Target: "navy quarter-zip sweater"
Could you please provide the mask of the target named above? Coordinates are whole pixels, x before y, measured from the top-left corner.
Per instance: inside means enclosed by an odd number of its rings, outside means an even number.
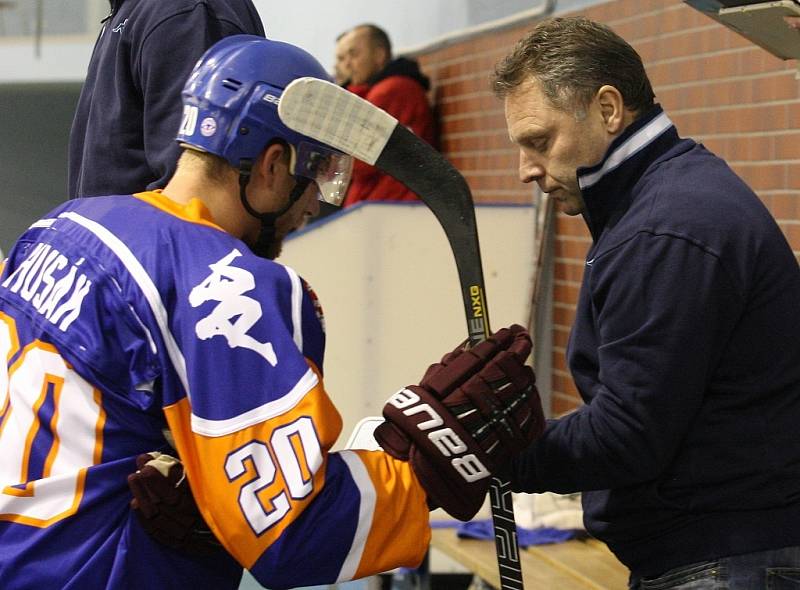
[[[591,534],[606,542],[635,578],[655,576],[676,567],[719,557],[800,544],[800,268],[782,232],[764,205],[721,159],[690,139],[680,139],[668,116],[657,107],[637,120],[611,144],[601,164],[577,172],[586,206],[584,217],[593,237],[567,352],[569,368],[585,404],[566,417],[549,422],[545,435],[513,463],[512,485],[515,491],[582,492],[585,524]]]
[[[236,34],[264,35],[263,24],[251,0],[111,0],[111,11],[95,45],[70,132],[68,182],[69,198],[133,193],[156,188],[163,188],[174,172],[180,151],[176,138],[182,114],[181,91],[194,65],[208,47],[224,37]]]

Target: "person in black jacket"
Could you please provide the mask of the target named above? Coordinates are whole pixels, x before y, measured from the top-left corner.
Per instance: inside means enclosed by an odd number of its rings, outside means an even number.
[[[608,28],[583,18],[554,18],[538,24],[496,67],[493,90],[503,100],[510,137],[520,149],[520,181],[537,183],[567,215],[582,215],[592,236],[567,354],[568,365],[584,404],[573,413],[550,422],[546,431],[512,466],[512,489],[523,492],[582,492],[586,530],[603,541],[631,571],[631,588],[716,588],[768,588],[778,581],[800,583],[800,328],[800,269],[790,246],[766,207],[725,162],[692,140],[681,138],[665,112],[658,105],[640,58],[632,47]]]
[[[68,193],[71,198],[115,194],[125,194],[164,187],[174,172],[180,150],[174,139],[181,121],[181,91],[189,73],[204,51],[221,38],[236,34],[265,35],[261,20],[251,0],[110,0],[111,8],[94,48],[71,128],[69,147]]]

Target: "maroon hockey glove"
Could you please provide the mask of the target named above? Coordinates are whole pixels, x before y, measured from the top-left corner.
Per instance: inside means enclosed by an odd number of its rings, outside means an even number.
[[[154,538],[165,545],[197,555],[209,554],[222,549],[221,545],[205,523],[195,502],[185,476],[183,466],[179,460],[169,455],[155,452],[139,455],[136,460],[138,471],[128,476],[128,483],[133,496],[130,507],[136,512],[144,529]]]
[[[503,468],[514,454],[525,448],[543,432],[545,423],[532,369],[524,364],[531,350],[530,336],[520,325],[497,331],[493,337],[469,350],[457,349],[429,368],[419,386],[408,386],[390,398],[382,411],[387,421],[376,429],[375,438],[388,453],[397,458],[410,461],[415,473],[428,494],[429,503],[444,508],[451,516],[467,521],[479,510],[489,486],[490,476]]]

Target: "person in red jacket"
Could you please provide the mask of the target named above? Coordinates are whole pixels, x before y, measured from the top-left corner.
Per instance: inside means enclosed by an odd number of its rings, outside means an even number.
[[[373,24],[364,24],[355,27],[344,35],[340,41],[344,48],[344,67],[350,77],[348,89],[392,115],[402,124],[429,143],[435,146],[435,126],[434,117],[426,93],[430,86],[429,80],[420,70],[417,61],[401,57],[392,60],[391,44],[387,33]],[[401,183],[370,165],[355,161],[351,184],[343,206],[349,206],[364,200],[416,200],[417,196]]]

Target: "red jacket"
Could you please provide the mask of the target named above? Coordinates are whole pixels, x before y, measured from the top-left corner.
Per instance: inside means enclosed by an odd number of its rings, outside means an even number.
[[[346,88],[394,116],[401,123],[430,144],[435,146],[435,124],[432,110],[428,102],[426,91],[429,86],[429,80],[420,72],[417,62],[403,58],[399,58],[389,63],[370,83],[362,85],[351,85]],[[419,198],[401,183],[372,166],[355,159],[351,184],[344,202],[345,207],[364,200],[416,200]]]

